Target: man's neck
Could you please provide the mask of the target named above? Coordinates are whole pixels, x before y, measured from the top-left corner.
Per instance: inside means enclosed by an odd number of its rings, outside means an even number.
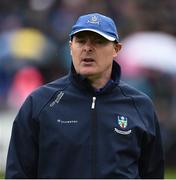
[[[92,76],[87,78],[92,86],[94,88],[98,90],[99,89],[104,87],[111,78],[111,72],[106,73],[104,76],[102,76],[99,77],[98,75],[96,76]]]

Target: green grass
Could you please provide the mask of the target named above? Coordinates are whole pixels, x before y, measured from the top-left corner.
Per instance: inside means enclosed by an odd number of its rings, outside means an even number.
[[[4,173],[0,172],[0,179],[4,179]]]
[[[176,168],[167,168],[165,172],[165,179],[176,179]]]
[[[168,168],[167,170],[166,168],[165,175],[165,179],[176,179],[176,169],[172,168]],[[4,179],[4,173],[0,172],[0,179]]]

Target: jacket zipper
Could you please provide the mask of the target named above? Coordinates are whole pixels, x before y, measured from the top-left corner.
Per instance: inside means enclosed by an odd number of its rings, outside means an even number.
[[[95,107],[96,97],[94,97],[93,96],[92,101],[91,109],[95,109]]]
[[[91,120],[92,118],[91,127],[92,125],[91,130],[91,135],[92,139],[91,143],[92,142],[91,146],[92,162],[91,166],[92,172],[92,178],[95,179],[96,177],[96,160],[97,144],[97,122],[96,111],[95,107],[96,103],[96,97],[93,97],[92,100],[91,108],[92,112],[92,114],[91,112],[92,116]]]

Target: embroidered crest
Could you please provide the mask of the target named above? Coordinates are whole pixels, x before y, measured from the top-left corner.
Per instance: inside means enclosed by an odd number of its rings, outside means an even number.
[[[95,15],[91,17],[88,21],[88,23],[97,24],[99,25],[100,24],[100,20],[96,17],[98,16],[95,16]]]
[[[128,120],[127,117],[119,115],[118,116],[118,123],[121,128],[125,129],[126,128],[128,124]]]

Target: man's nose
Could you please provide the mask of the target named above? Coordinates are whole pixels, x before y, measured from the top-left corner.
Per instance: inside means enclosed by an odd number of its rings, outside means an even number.
[[[84,50],[87,51],[92,51],[94,49],[94,45],[92,41],[89,39],[87,40],[86,41],[84,45]]]

